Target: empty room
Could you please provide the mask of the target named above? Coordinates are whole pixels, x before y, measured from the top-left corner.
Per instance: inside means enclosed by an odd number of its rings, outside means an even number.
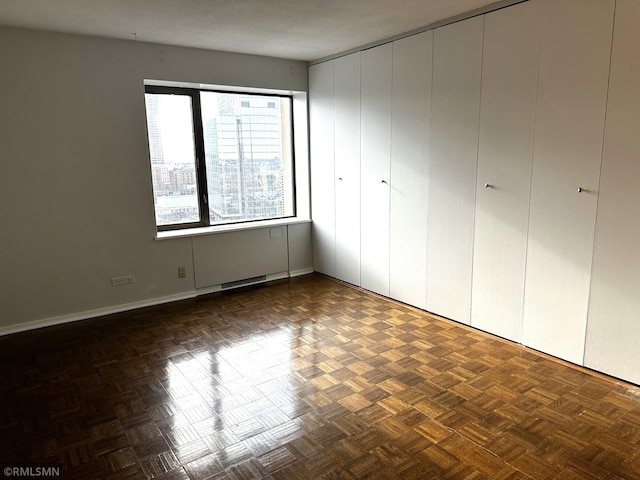
[[[0,3],[0,168],[0,376],[0,468],[3,478],[127,479],[601,479],[640,479],[640,0],[271,0],[55,0],[23,0]]]

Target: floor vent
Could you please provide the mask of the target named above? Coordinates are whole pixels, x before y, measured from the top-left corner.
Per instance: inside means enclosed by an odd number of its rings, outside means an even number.
[[[221,284],[221,289],[223,290],[251,284],[253,284],[266,281],[266,275],[257,276],[249,278]]]

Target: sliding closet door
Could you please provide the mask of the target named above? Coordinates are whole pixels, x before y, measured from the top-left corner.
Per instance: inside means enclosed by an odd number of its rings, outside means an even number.
[[[390,220],[390,297],[420,308],[425,308],[426,282],[426,255],[428,188],[428,155],[431,96],[433,30],[393,42],[393,71],[391,159]]]
[[[538,65],[538,25],[535,21],[537,2],[528,2],[487,14],[485,19],[478,169],[474,242],[471,325],[475,327],[518,342],[521,336],[530,188]]]
[[[389,297],[389,189],[391,125],[392,53],[392,44],[387,44],[361,52],[361,59],[361,219],[361,287]]]
[[[313,261],[314,270],[331,276],[336,276],[335,212],[334,189],[334,90],[334,62],[325,62],[309,67],[309,97],[311,182]]]
[[[430,171],[427,241],[426,309],[430,311],[466,324],[470,324],[471,278],[479,123],[483,25],[484,16],[474,18],[436,29],[434,35],[434,42],[431,135],[429,159]]]
[[[538,0],[542,9],[540,62],[533,163],[523,322],[523,344],[579,364],[583,359],[596,209],[598,194],[614,7],[614,0]]]
[[[360,285],[360,52],[334,60],[335,141],[335,177],[336,259],[335,277],[355,285]]]
[[[640,58],[640,3],[635,0],[617,0],[614,40],[609,92],[595,241],[588,325],[586,340],[585,366],[640,384],[640,216],[637,211],[640,204],[640,163],[637,156],[640,151]]]

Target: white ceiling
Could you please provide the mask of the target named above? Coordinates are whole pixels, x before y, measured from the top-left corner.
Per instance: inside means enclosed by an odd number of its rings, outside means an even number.
[[[0,25],[40,29],[160,43],[263,55],[302,60],[315,60],[420,28],[495,3],[497,0],[1,0],[0,5]]]

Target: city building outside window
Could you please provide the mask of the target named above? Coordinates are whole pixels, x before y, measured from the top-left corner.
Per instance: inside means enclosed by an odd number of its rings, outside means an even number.
[[[145,90],[147,122],[156,222],[159,231],[295,217],[295,191],[292,128],[292,100],[291,96],[216,91],[146,85]]]

